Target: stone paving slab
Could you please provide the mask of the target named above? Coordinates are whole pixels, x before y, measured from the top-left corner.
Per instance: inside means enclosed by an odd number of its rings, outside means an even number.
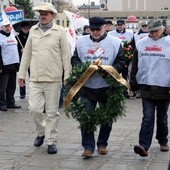
[[[16,103],[22,105],[22,109],[10,109],[9,111],[5,112],[0,111],[0,170],[167,170],[168,165],[170,158],[170,152],[163,153],[159,151],[159,146],[155,138],[155,133],[154,135],[151,147],[149,151],[149,156],[145,158],[140,157],[133,152],[133,146],[138,143],[138,137],[142,116],[141,100],[134,98],[126,100],[126,117],[121,118],[116,122],[113,125],[108,147],[109,153],[103,156],[98,154],[96,150],[93,157],[94,158],[87,160],[82,159],[81,156],[83,149],[81,145],[81,138],[80,131],[78,128],[78,123],[73,119],[68,119],[64,114],[63,108],[59,110],[61,114],[60,118],[57,149],[58,147],[58,153],[55,155],[51,155],[47,154],[47,148],[45,144],[39,148],[34,147],[33,143],[36,136],[34,124],[28,110],[28,103],[27,98],[21,100],[16,92]],[[98,129],[95,134],[98,135]]]

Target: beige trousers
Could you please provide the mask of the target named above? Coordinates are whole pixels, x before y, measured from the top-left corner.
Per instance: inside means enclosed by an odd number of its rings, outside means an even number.
[[[30,82],[29,87],[29,106],[30,112],[33,116],[33,119],[35,123],[37,134],[37,136],[41,136],[45,135],[45,140],[47,145],[56,144],[57,140],[58,127],[59,115],[58,109],[60,94],[62,83],[60,82]],[[45,113],[43,113],[43,112],[45,108]]]

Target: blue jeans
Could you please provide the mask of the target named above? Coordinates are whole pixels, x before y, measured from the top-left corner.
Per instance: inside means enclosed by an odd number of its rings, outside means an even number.
[[[87,129],[85,129],[81,128],[82,142],[82,146],[83,146],[85,150],[91,150],[93,152],[95,149],[95,142],[94,131],[87,131]],[[112,123],[111,123],[104,125],[100,126],[100,129],[97,141],[97,145],[98,147],[101,146],[107,147],[108,143],[107,142],[109,138],[112,127]],[[97,101],[89,99],[85,97],[81,97],[81,100],[85,103],[86,111],[88,111],[95,110],[97,103]]]
[[[168,142],[168,137],[167,139],[168,133],[168,117],[167,113],[169,105],[169,100],[160,100],[146,99],[142,99],[143,113],[143,117],[141,127],[139,134],[139,144],[145,148],[145,149],[149,149],[151,144],[154,130],[155,116],[155,110],[157,111],[156,114],[157,117],[156,122],[157,126],[156,133],[156,138],[158,141],[158,142],[160,145],[165,144]]]

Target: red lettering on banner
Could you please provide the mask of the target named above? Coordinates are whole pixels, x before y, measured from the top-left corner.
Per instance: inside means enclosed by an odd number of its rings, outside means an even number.
[[[69,32],[71,36],[72,38],[74,34],[74,33],[72,29],[70,28],[69,27]]]

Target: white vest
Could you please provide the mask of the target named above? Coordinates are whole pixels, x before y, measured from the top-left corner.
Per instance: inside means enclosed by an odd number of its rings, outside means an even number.
[[[6,35],[0,34],[0,40],[1,52],[3,63],[3,65],[8,65],[12,64],[19,63],[19,56],[18,52],[17,41],[14,36],[10,35],[9,37],[4,36]]]
[[[133,32],[129,30],[127,30],[123,33],[120,33],[115,30],[111,31],[108,33],[113,36],[118,38],[123,42],[128,41],[126,42],[131,42],[133,37]]]
[[[145,32],[147,33],[142,33],[138,34],[138,32],[134,34],[135,45],[138,41],[139,40],[149,35],[149,33]]]
[[[113,63],[118,53],[121,43],[121,42],[118,38],[108,35],[107,36],[107,37],[99,42],[93,42],[89,37],[89,35],[87,35],[80,38],[77,43],[77,47],[78,55],[81,61],[84,63],[87,61],[90,61],[91,63],[97,59],[97,58],[100,58],[102,61],[102,65],[113,65]],[[98,88],[107,87],[108,85],[105,81],[103,77],[97,73],[95,73],[95,74],[91,76],[85,84],[84,86],[91,88]],[[97,54],[95,53],[97,49],[101,49],[103,51],[101,55],[98,57],[94,54]]]
[[[164,87],[170,87],[170,39],[169,35],[158,40],[153,40],[149,37],[146,37],[138,41],[136,46],[138,51],[138,71],[136,76],[137,82],[140,84],[153,85]]]

